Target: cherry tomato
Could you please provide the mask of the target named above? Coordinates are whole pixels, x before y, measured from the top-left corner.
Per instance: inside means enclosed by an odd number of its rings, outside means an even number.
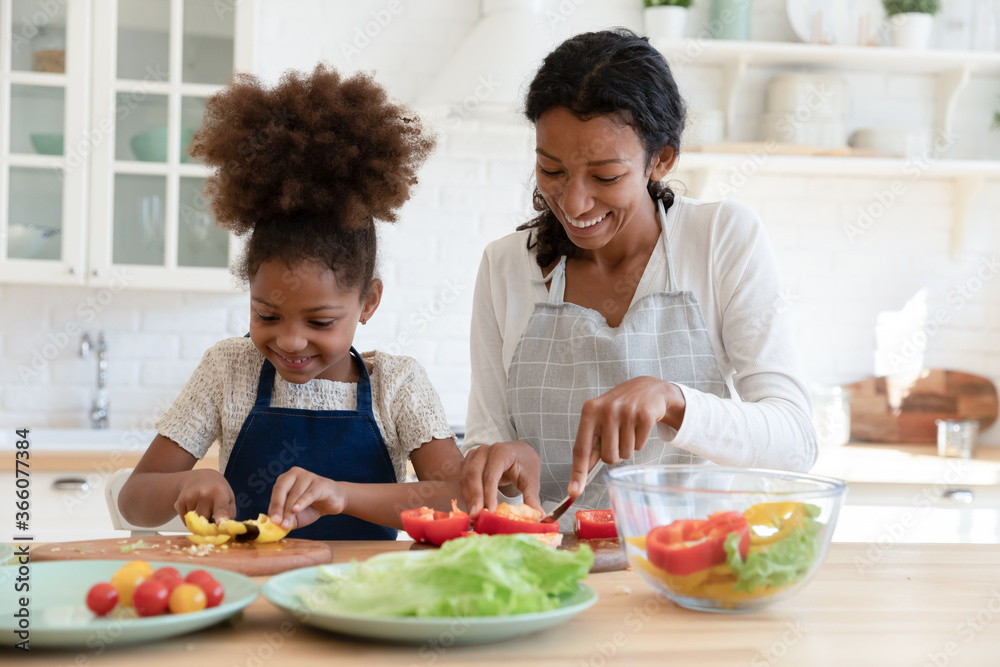
[[[205,609],[207,605],[207,600],[204,591],[198,586],[194,584],[186,583],[178,586],[170,593],[168,606],[171,613],[178,614],[188,613],[200,611]]]
[[[118,592],[120,604],[124,606],[132,606],[133,602],[133,597],[135,589],[149,578],[144,572],[134,567],[126,566],[113,573],[111,580],[111,584]]]
[[[211,583],[215,581],[211,574],[204,570],[198,569],[190,572],[185,576],[184,581],[187,583],[195,584],[197,585],[203,582]]]
[[[134,561],[130,561],[123,565],[121,569],[129,568],[133,568],[143,573],[147,579],[152,577],[154,573],[154,567],[149,563],[142,560],[136,560]]]
[[[180,574],[178,570],[172,567],[161,567],[153,573],[152,579],[161,582],[166,585],[170,592],[177,586],[184,582],[184,578]]]
[[[202,580],[195,584],[202,589],[206,596],[207,608],[218,606],[224,597],[224,586],[213,578],[210,582],[206,580]]]
[[[151,579],[139,585],[134,591],[133,604],[139,616],[154,616],[162,614],[167,610],[170,591],[167,585],[162,581]]]
[[[105,582],[100,582],[91,587],[86,598],[86,603],[89,609],[98,616],[102,616],[108,613],[117,605],[119,597],[118,592],[112,584]]]

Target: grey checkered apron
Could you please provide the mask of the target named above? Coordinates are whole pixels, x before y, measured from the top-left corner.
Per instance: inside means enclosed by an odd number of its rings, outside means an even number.
[[[572,467],[572,452],[584,402],[601,395],[633,377],[653,376],[728,399],[730,392],[719,370],[701,308],[691,291],[676,290],[667,240],[666,216],[661,203],[659,213],[668,274],[667,291],[648,294],[633,302],[618,327],[610,327],[598,311],[563,301],[565,286],[565,256],[550,274],[549,302],[538,302],[513,355],[508,375],[507,400],[517,439],[527,442],[538,451],[541,461],[541,497],[543,509],[548,510],[565,495]],[[665,463],[702,463],[704,459],[661,441],[654,429],[643,449],[618,465]],[[610,504],[602,474],[597,476],[574,505],[575,509],[608,508]],[[560,520],[562,531],[573,530],[573,510]]]

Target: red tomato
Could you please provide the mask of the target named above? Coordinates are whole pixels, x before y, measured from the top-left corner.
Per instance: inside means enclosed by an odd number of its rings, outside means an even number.
[[[744,559],[749,551],[749,526],[742,514],[735,512],[718,512],[703,520],[679,520],[667,525],[654,528],[647,536],[647,552],[650,563],[672,575],[685,576],[726,562],[725,538],[734,531],[740,536],[739,551]]]
[[[453,498],[451,512],[436,511],[431,508],[425,507],[402,511],[401,518],[404,529],[415,541],[426,541],[438,546],[451,539],[463,536],[469,527],[469,515],[458,508],[457,503]]]
[[[161,582],[167,586],[170,591],[177,586],[184,582],[184,579],[177,569],[168,566],[157,569],[152,576],[153,580]]]
[[[171,590],[165,582],[151,579],[139,585],[135,590],[133,597],[133,604],[139,616],[147,617],[160,615],[166,611]]]
[[[184,582],[199,585],[202,581],[211,583],[215,581],[211,574],[204,570],[198,569],[190,572],[184,577]]]
[[[525,521],[517,518],[501,516],[483,508],[475,518],[473,528],[476,533],[489,534],[546,533],[555,533],[559,532],[558,522],[542,523],[535,521]]]
[[[224,598],[224,587],[216,580],[212,579],[210,583],[208,580],[202,580],[195,583],[204,591],[206,598],[206,606],[209,608],[218,606]]]
[[[612,539],[617,538],[617,533],[613,515],[611,509],[605,510],[578,510],[575,515],[575,525],[577,537],[581,539]]]
[[[118,603],[118,590],[108,582],[100,582],[91,587],[86,598],[86,603],[89,609],[98,616],[103,616],[110,612]]]

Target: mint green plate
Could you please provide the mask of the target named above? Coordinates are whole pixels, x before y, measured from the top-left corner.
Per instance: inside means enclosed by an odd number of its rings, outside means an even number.
[[[578,583],[578,590],[555,610],[504,616],[452,617],[426,618],[354,615],[345,615],[310,611],[300,600],[296,591],[302,588],[308,589],[320,583],[317,577],[320,567],[330,571],[349,572],[350,564],[339,564],[303,568],[286,572],[272,577],[263,585],[262,596],[300,621],[318,628],[343,634],[398,643],[422,643],[432,641],[447,641],[456,644],[471,644],[498,641],[546,629],[564,622],[593,605],[599,596],[588,586]]]
[[[11,545],[4,543],[0,543],[0,565],[7,563],[15,553],[15,548]]]
[[[92,560],[88,561],[58,561],[34,563],[28,566],[30,591],[28,608],[31,649],[54,647],[108,648],[121,645],[153,641],[209,627],[232,616],[255,600],[258,594],[258,587],[252,579],[227,570],[164,562],[151,562],[154,568],[173,566],[183,575],[195,569],[205,569],[226,589],[223,601],[219,606],[193,613],[139,618],[117,619],[96,616],[86,606],[86,594],[95,583],[110,580],[113,573],[125,564],[122,560]],[[20,641],[17,635],[18,625],[14,616],[20,609],[19,600],[23,594],[15,589],[19,566],[0,567],[0,622],[0,636],[5,637],[8,645]]]

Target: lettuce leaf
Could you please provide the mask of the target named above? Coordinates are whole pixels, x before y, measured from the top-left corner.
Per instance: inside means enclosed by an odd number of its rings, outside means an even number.
[[[550,610],[559,606],[561,598],[577,592],[577,580],[586,577],[593,562],[593,551],[583,544],[578,551],[556,550],[527,535],[497,535],[493,536],[473,536],[448,541],[438,551],[392,552],[379,555],[345,570],[321,566],[319,575],[327,582],[296,591],[306,608],[319,613],[360,615],[437,617],[508,615]]]
[[[739,535],[734,532],[727,536],[724,545],[727,555],[727,564],[739,579],[733,585],[733,590],[751,592],[759,586],[783,587],[796,582],[806,575],[819,554],[821,546],[819,534],[824,524],[815,520],[821,509],[814,505],[805,504],[807,515],[804,519],[803,525],[779,541],[756,550],[752,549],[745,560],[739,555]]]

